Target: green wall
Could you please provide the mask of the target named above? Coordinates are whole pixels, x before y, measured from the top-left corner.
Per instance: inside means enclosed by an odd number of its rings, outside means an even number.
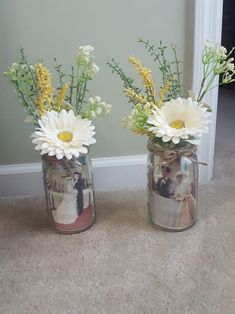
[[[43,59],[45,64],[51,69],[53,64],[52,58],[56,56],[66,69],[74,62],[79,45],[92,44],[95,48],[96,64],[100,67],[100,71],[90,86],[90,95],[98,95],[113,106],[110,116],[96,120],[97,142],[92,148],[92,157],[103,157],[142,154],[146,153],[146,138],[132,134],[129,130],[121,128],[121,118],[130,111],[131,106],[127,101],[122,92],[122,84],[106,65],[106,61],[114,57],[121,63],[130,75],[135,74],[127,59],[129,55],[134,54],[140,58],[146,66],[155,67],[152,61],[142,46],[137,43],[137,37],[142,37],[156,43],[161,39],[166,43],[173,43],[177,45],[179,58],[185,61],[184,79],[186,83],[185,89],[190,88],[192,69],[193,0],[149,0],[141,1],[111,0],[87,1],[75,0],[1,0],[0,21],[0,36],[1,42],[0,65],[0,104],[1,108],[0,123],[0,143],[1,147],[0,164],[10,164],[40,162],[40,156],[31,143],[30,135],[33,130],[32,126],[23,122],[25,115],[9,81],[3,76],[3,72],[14,62],[18,60],[19,48],[24,47],[28,58],[33,62]],[[158,77],[155,75],[157,87]]]

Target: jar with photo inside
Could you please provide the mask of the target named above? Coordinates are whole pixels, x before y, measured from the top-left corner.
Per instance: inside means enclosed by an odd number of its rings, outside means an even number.
[[[54,157],[50,157],[47,155],[42,155],[44,185],[50,226],[56,231],[62,233],[75,233],[83,231],[89,228],[94,223],[95,219],[94,196],[92,171],[89,153],[70,160],[64,158],[60,161]]]
[[[198,188],[198,167],[196,151],[196,146],[192,145],[179,149],[164,149],[154,143],[148,142],[148,208],[151,222],[162,229],[173,231],[180,231],[190,228],[195,222],[197,218]]]

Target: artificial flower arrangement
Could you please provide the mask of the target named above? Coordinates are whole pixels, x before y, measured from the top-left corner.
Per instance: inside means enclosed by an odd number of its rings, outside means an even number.
[[[111,105],[107,104],[98,96],[93,97],[86,100],[87,88],[88,82],[93,79],[99,70],[98,66],[94,62],[93,47],[89,45],[79,47],[75,66],[71,66],[71,73],[65,82],[65,75],[62,70],[62,65],[57,63],[55,58],[55,69],[58,74],[59,80],[59,87],[54,89],[52,81],[52,76],[49,71],[41,62],[33,65],[28,62],[23,49],[21,49],[21,58],[19,63],[14,63],[5,74],[15,86],[15,92],[19,97],[24,108],[28,115],[24,122],[32,122],[35,126],[35,131],[32,135],[32,142],[36,145],[35,149],[40,151],[42,155],[54,156],[59,160],[65,158],[69,160],[80,155],[88,152],[88,146],[96,142],[94,138],[95,128],[92,124],[93,119],[109,113],[111,109]]]
[[[135,133],[148,136],[151,142],[164,148],[178,148],[188,146],[190,144],[198,145],[201,135],[208,131],[209,118],[211,110],[210,106],[204,103],[203,99],[207,92],[215,87],[214,82],[216,77],[220,75],[221,79],[219,85],[231,83],[235,81],[234,76],[235,72],[232,55],[234,48],[228,53],[225,47],[213,44],[208,41],[204,44],[204,48],[202,53],[203,75],[200,90],[197,96],[190,90],[188,98],[184,98],[180,79],[181,77],[180,62],[177,57],[176,49],[172,44],[170,47],[164,46],[161,41],[158,47],[140,38],[138,41],[147,49],[154,61],[158,63],[158,68],[162,76],[162,83],[157,94],[152,74],[150,69],[144,66],[138,58],[130,55],[129,60],[139,75],[143,83],[143,89],[136,86],[133,78],[128,77],[118,63],[113,59],[107,63],[111,68],[113,72],[119,76],[123,82],[125,94],[133,105],[131,113],[123,119],[123,126],[129,128]],[[166,56],[170,55],[172,51],[172,60],[169,61]]]

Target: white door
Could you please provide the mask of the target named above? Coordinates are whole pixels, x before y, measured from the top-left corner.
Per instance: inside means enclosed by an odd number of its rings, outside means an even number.
[[[199,91],[202,74],[201,54],[204,42],[208,40],[214,43],[221,44],[222,17],[223,5],[223,0],[195,0],[195,26],[194,49],[194,57],[193,80],[193,86],[192,88],[195,94]],[[218,97],[218,88],[215,88],[209,92],[203,100],[210,105],[213,111],[212,118],[212,122],[210,126],[210,132],[206,135],[203,136],[199,149],[198,159],[208,163],[208,167],[200,166],[199,173],[199,178],[200,182],[207,182],[212,179],[213,175],[214,151],[216,128],[217,105]]]

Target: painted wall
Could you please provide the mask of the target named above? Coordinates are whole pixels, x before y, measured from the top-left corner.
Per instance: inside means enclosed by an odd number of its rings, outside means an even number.
[[[142,154],[146,152],[146,138],[132,134],[129,130],[121,129],[121,119],[129,112],[131,107],[122,92],[122,84],[106,65],[106,61],[115,57],[131,76],[136,74],[128,62],[128,56],[134,54],[142,59],[145,65],[154,68],[154,64],[144,48],[137,41],[137,37],[142,37],[156,43],[162,39],[166,44],[173,43],[177,45],[179,58],[185,61],[184,81],[186,90],[191,85],[192,67],[193,0],[147,0],[143,1],[125,0],[114,1],[114,0],[87,1],[75,0],[1,0],[0,21],[0,36],[1,42],[0,65],[0,105],[1,109],[0,122],[0,164],[9,164],[35,162],[40,161],[40,157],[31,143],[30,135],[33,130],[32,126],[23,122],[25,115],[9,81],[3,76],[3,72],[14,62],[18,59],[19,48],[24,47],[28,58],[33,62],[43,59],[45,64],[51,69],[53,65],[52,57],[56,57],[63,64],[66,72],[74,61],[79,45],[91,44],[95,47],[96,59],[96,64],[100,67],[100,71],[90,86],[91,95],[99,95],[107,102],[114,106],[111,115],[100,119],[96,121],[97,143],[92,148],[92,157],[103,157]],[[155,74],[156,83],[158,87],[158,78]]]

